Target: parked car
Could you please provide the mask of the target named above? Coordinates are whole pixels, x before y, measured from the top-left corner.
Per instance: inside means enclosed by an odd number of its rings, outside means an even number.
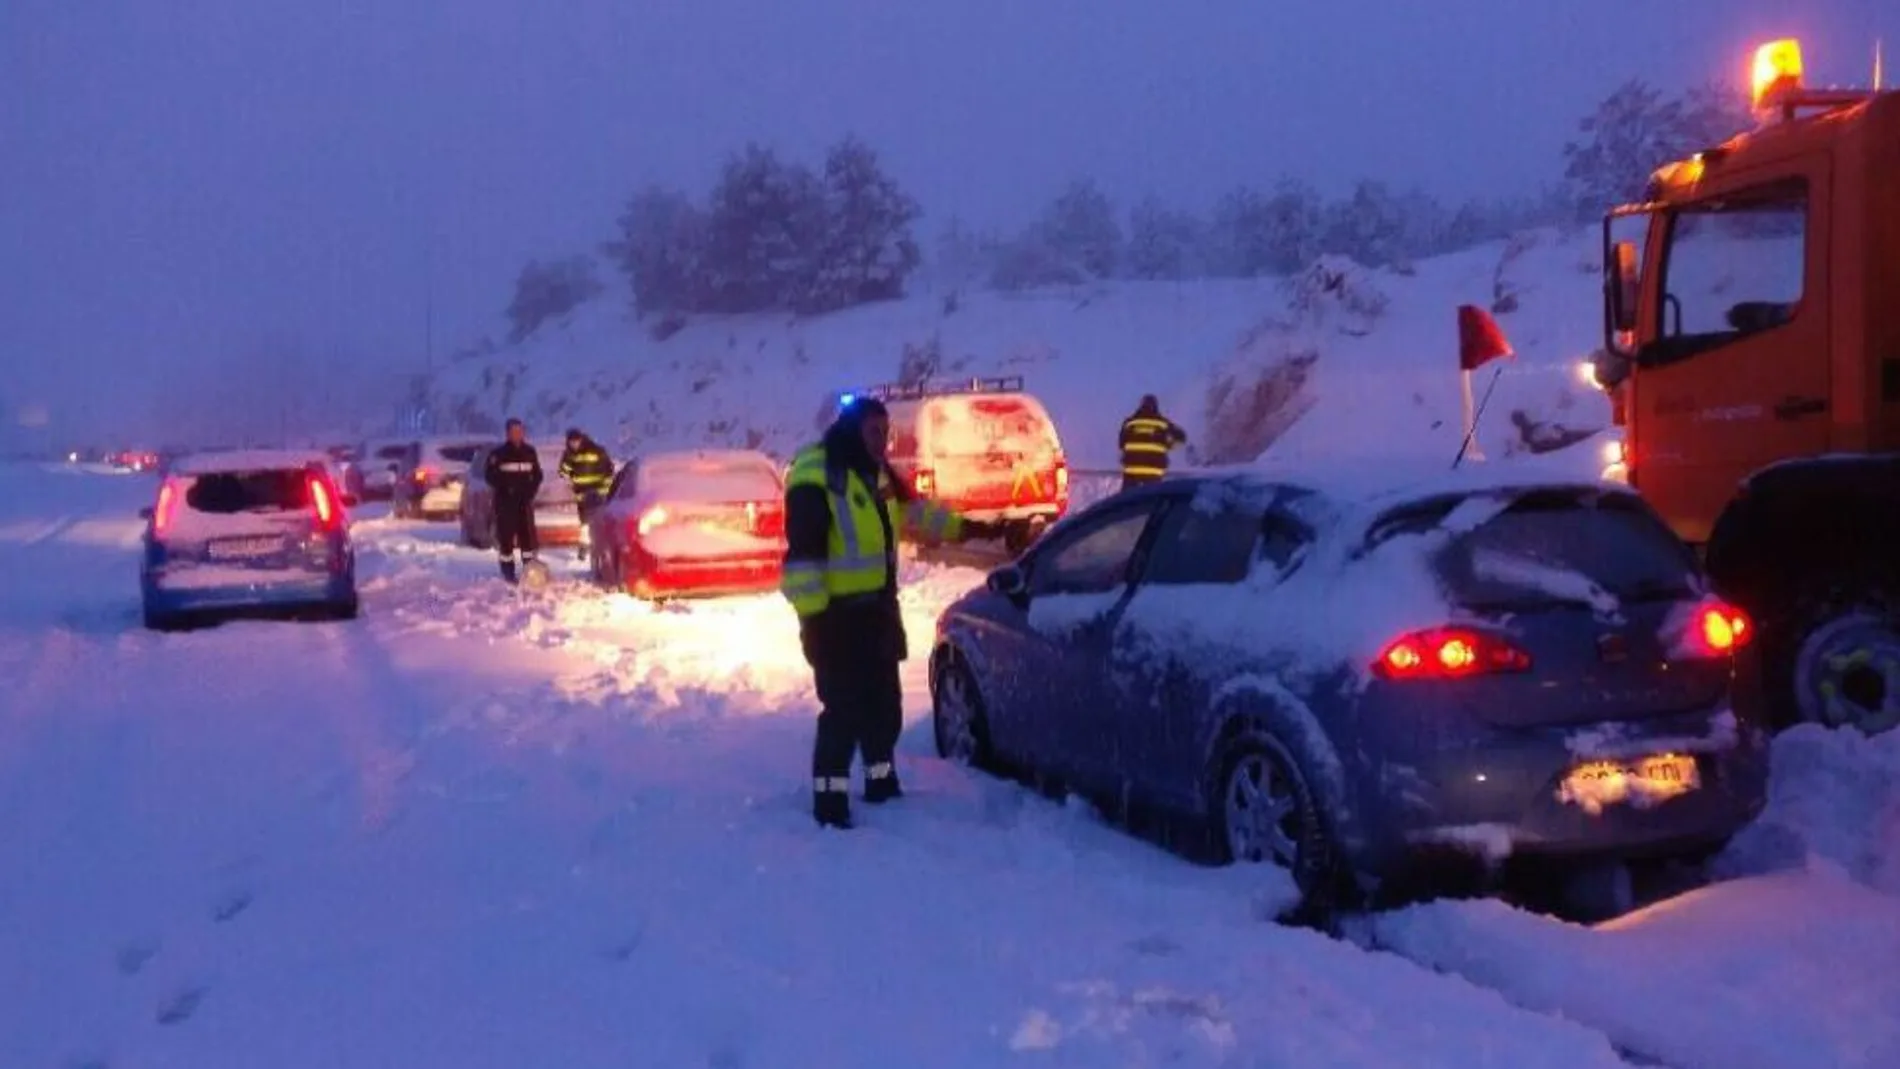
[[[1712,596],[1693,556],[1627,487],[1478,472],[1409,483],[1399,478],[1230,472],[1190,475],[1113,496],[1070,517],[942,615],[929,666],[937,749],[980,766],[1027,770],[1099,799],[1136,802],[1204,830],[1215,858],[1285,865],[1310,904],[1334,904],[1431,877],[1443,856],[1517,854],[1558,865],[1696,855],[1718,848],[1765,804],[1765,735],[1730,703],[1736,652],[1753,634],[1746,616]]]
[[[346,509],[354,500],[336,487],[321,453],[240,451],[189,455],[175,460],[161,481],[155,505],[141,511],[147,522],[140,572],[145,625],[162,630],[204,617],[258,609],[312,611],[336,618],[354,618],[358,610],[353,551]]]
[[[385,501],[391,499],[398,477],[416,442],[415,438],[389,438],[369,440],[357,448],[355,457],[347,461],[345,469],[345,490],[365,501]]]
[[[887,407],[890,420],[889,460],[895,472],[921,496],[933,498],[969,518],[1003,525],[1008,548],[1018,553],[1069,509],[1069,467],[1055,424],[1038,398],[1025,391],[1022,376],[1010,376],[943,383],[882,384],[848,396],[878,397]]]
[[[562,450],[559,446],[538,446],[537,450],[544,472],[544,480],[536,496],[535,517],[539,540],[543,546],[575,546],[585,542],[587,533],[580,519],[577,502],[570,486],[557,473]],[[482,476],[488,455],[496,445],[487,445],[477,452],[470,462],[470,475],[463,489],[459,504],[459,518],[462,540],[467,545],[484,549],[493,548],[496,540],[493,492]]]
[[[722,595],[774,591],[778,587],[785,551],[784,484],[778,464],[762,452],[730,450],[655,454],[628,462],[616,476],[607,499],[590,519],[592,571],[600,584],[645,598]]]
[[[459,518],[462,492],[469,478],[470,464],[476,454],[496,443],[492,437],[463,436],[423,439],[411,444],[399,466],[392,496],[392,512],[396,517],[442,521]]]

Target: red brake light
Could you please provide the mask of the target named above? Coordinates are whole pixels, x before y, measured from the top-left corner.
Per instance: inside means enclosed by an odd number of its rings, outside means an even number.
[[[1704,605],[1698,609],[1691,625],[1690,645],[1699,655],[1716,657],[1730,655],[1746,643],[1752,635],[1752,624],[1740,609],[1721,601],[1715,601]]]
[[[1531,667],[1529,655],[1502,638],[1463,628],[1442,628],[1416,632],[1403,636],[1386,646],[1372,665],[1374,675],[1389,680],[1466,678],[1479,675],[1525,672]]]
[[[340,524],[342,514],[340,505],[332,491],[327,479],[320,475],[312,474],[309,478],[309,496],[320,530],[335,530]]]
[[[928,469],[919,469],[913,476],[913,488],[916,495],[928,497],[934,493],[934,473]]]
[[[637,522],[637,531],[643,537],[669,520],[669,513],[663,505],[656,504],[645,511],[639,518]]]
[[[168,479],[161,485],[153,519],[154,534],[161,538],[167,535],[174,522],[178,503],[178,486],[173,480]]]
[[[435,474],[433,470],[427,467],[418,467],[414,474],[414,480],[418,483],[426,483],[433,479]]]
[[[1057,460],[1055,468],[1055,480],[1056,494],[1059,499],[1068,497],[1069,488],[1069,470],[1065,460]]]

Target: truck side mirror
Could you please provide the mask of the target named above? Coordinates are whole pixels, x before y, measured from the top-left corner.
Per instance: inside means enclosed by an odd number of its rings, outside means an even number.
[[[1640,276],[1636,246],[1631,241],[1616,241],[1611,248],[1611,259],[1608,265],[1607,292],[1612,323],[1615,330],[1621,333],[1631,333],[1636,329],[1639,298]]]

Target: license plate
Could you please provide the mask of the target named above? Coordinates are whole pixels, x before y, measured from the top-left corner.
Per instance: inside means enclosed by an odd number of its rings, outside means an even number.
[[[1607,806],[1626,804],[1644,808],[1696,790],[1700,787],[1699,768],[1693,755],[1661,754],[1629,760],[1584,762],[1567,773],[1558,791],[1559,801],[1578,805],[1594,815]]]
[[[229,559],[250,558],[270,555],[279,552],[282,547],[282,539],[274,537],[254,537],[250,538],[222,539],[210,542],[207,548],[208,556],[214,559]]]

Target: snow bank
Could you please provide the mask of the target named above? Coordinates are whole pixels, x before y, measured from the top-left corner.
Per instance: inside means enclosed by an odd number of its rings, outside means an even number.
[[[1820,858],[1875,890],[1900,897],[1900,732],[1888,732],[1870,739],[1853,730],[1802,724],[1783,733],[1774,740],[1769,804],[1762,817],[1737,837],[1726,854],[1717,860],[1717,872],[1730,875],[1771,872]]]

